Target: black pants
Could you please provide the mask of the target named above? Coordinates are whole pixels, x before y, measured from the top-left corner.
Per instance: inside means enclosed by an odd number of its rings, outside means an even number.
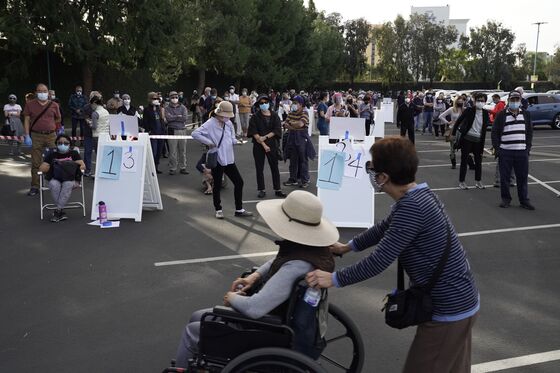
[[[499,149],[499,156],[498,160],[500,171],[500,179],[501,197],[503,201],[510,202],[512,198],[510,192],[510,181],[512,168],[515,174],[517,186],[518,195],[520,203],[526,203],[529,201],[528,194],[528,184],[529,158],[527,150],[509,150]]]
[[[467,170],[469,153],[473,153],[474,158],[475,174],[475,180],[480,182],[481,178],[481,169],[483,146],[483,142],[474,142],[464,139],[462,143],[461,150],[461,155],[460,174],[459,181],[464,183]]]
[[[217,211],[222,209],[220,193],[222,184],[222,178],[224,173],[231,180],[234,185],[234,192],[235,206],[236,210],[242,210],[242,199],[243,187],[244,183],[242,178],[235,164],[235,163],[226,166],[222,166],[219,164],[214,168],[212,169],[213,183],[213,201],[216,212]]]
[[[370,119],[365,119],[365,130],[366,136],[368,136],[370,135],[370,131],[372,120]]]
[[[257,188],[260,192],[265,190],[264,172],[264,168],[265,158],[267,158],[271,171],[273,183],[273,187],[275,191],[281,190],[280,183],[280,176],[278,164],[277,154],[277,150],[276,146],[270,146],[270,150],[267,154],[264,150],[261,144],[255,143],[253,146],[253,154],[255,162],[257,182]]]
[[[401,123],[400,131],[400,135],[403,137],[408,133],[409,140],[414,144],[415,142],[415,133],[414,122],[409,122],[411,123]]]
[[[440,122],[439,119],[433,123],[434,130],[435,134],[435,136],[439,136],[441,131],[441,136],[444,136],[445,130],[445,125]]]

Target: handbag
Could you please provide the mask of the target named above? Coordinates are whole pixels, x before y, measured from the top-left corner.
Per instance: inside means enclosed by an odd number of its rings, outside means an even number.
[[[206,155],[206,158],[205,167],[209,169],[212,169],[218,166],[218,150],[222,142],[224,136],[225,130],[225,123],[224,125],[221,137],[215,151],[208,151]]]
[[[73,181],[77,179],[77,175],[78,165],[75,161],[62,161],[60,162],[55,160],[53,163],[53,171],[52,178],[61,182],[69,181]]]
[[[462,147],[463,135],[461,131],[461,128],[458,128],[454,141],[453,146],[454,149],[457,150],[461,148]]]
[[[429,281],[426,285],[420,286],[412,286],[405,290],[404,287],[404,270],[400,262],[398,262],[397,289],[386,296],[386,302],[382,310],[385,312],[385,320],[386,324],[394,328],[401,329],[411,326],[418,325],[432,320],[433,311],[432,304],[431,291],[439,278],[448,259],[451,249],[451,230],[448,222],[447,227],[447,245],[438,264]]]

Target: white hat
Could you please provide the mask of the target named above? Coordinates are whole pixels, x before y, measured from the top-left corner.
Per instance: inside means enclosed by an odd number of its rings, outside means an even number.
[[[215,114],[223,117],[232,118],[235,116],[233,112],[233,108],[232,104],[228,101],[223,101],[221,102],[220,102],[215,110]]]
[[[336,227],[332,223],[322,216],[323,208],[322,204],[318,197],[306,191],[293,191],[288,195],[286,199],[277,199],[262,201],[257,204],[257,210],[275,234],[284,239],[305,245],[321,247],[328,246],[339,240],[339,233]]]

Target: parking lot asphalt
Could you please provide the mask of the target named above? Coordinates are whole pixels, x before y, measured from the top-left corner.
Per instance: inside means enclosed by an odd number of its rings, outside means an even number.
[[[0,292],[2,296],[0,346],[0,372],[40,370],[46,372],[120,372],[160,372],[174,356],[181,331],[193,311],[220,303],[232,280],[245,269],[265,262],[270,256],[242,257],[211,261],[206,258],[275,251],[274,235],[259,217],[243,219],[233,217],[233,187],[227,187],[222,194],[226,219],[219,221],[214,218],[211,197],[202,194],[201,178],[193,167],[202,152],[199,145],[189,140],[188,151],[189,175],[167,175],[166,159],[161,160],[164,173],[158,176],[165,210],[145,212],[141,223],[123,220],[119,229],[102,230],[87,225],[91,204],[93,179],[85,182],[88,217],[84,218],[77,210],[68,212],[69,220],[57,224],[39,220],[39,197],[26,197],[29,184],[29,156],[10,157],[7,146],[0,146],[0,238]],[[416,144],[420,160],[417,181],[428,183],[443,201],[467,252],[481,296],[481,311],[473,332],[473,365],[560,349],[560,199],[554,190],[560,190],[560,131],[540,127],[535,131],[530,163],[529,195],[537,210],[529,211],[519,208],[515,189],[512,208],[499,209],[499,189],[493,188],[495,159],[487,153],[484,159],[482,179],[487,189],[458,190],[458,170],[449,169],[448,143],[429,135],[418,135]],[[384,325],[381,303],[386,293],[396,286],[396,268],[394,264],[381,275],[354,286],[330,290],[330,301],[341,306],[359,326],[366,348],[364,372],[400,372],[415,329],[395,330]],[[246,210],[256,211],[256,185],[251,143],[236,147],[237,164],[245,181],[244,197]],[[560,360],[508,369],[503,372],[560,372]],[[378,221],[388,214],[392,201],[385,194],[377,194],[375,204],[375,216]],[[337,258],[337,267],[347,266],[370,252]],[[342,240],[348,240],[361,229],[340,229]],[[158,266],[154,264],[179,260],[198,260],[194,263]],[[474,173],[469,170],[466,183],[474,187]],[[266,181],[272,196],[270,175],[265,166]],[[286,179],[287,164],[281,163],[282,180]],[[315,192],[316,173],[312,173],[311,192]],[[387,125],[387,134],[397,134],[393,125]],[[349,205],[361,203],[358,196]]]

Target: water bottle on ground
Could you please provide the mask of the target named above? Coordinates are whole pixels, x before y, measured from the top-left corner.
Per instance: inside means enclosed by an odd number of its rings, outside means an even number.
[[[107,211],[106,204],[102,201],[101,200],[98,204],[99,214],[99,223],[102,224],[106,222],[107,222]]]

